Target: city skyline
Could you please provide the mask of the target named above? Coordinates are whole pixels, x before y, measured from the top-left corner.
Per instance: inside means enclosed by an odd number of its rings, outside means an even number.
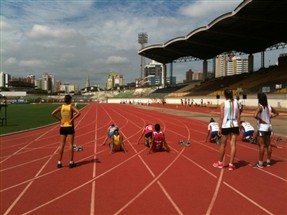
[[[114,71],[123,75],[125,83],[133,82],[140,77],[140,57],[137,53],[141,47],[138,43],[138,33],[144,32],[148,33],[148,45],[162,44],[175,37],[184,36],[196,28],[206,25],[222,14],[233,11],[243,0],[227,1],[194,1],[188,0],[174,1],[140,0],[130,1],[126,0],[120,1],[91,0],[81,1],[77,0],[69,1],[64,0],[58,1],[7,0],[1,2],[1,32],[2,36],[1,57],[1,71],[16,76],[25,77],[29,74],[35,75],[37,80],[44,73],[54,74],[56,78],[63,81],[77,84],[82,88],[85,84],[87,76],[91,82],[101,86],[105,85],[108,74]],[[174,74],[180,82],[184,80],[186,71],[190,69],[197,71],[202,70],[202,65],[200,61],[185,63],[177,63],[173,65]],[[267,64],[276,64],[278,56],[278,50],[274,55],[271,50],[266,55]],[[152,60],[146,58],[146,65]]]

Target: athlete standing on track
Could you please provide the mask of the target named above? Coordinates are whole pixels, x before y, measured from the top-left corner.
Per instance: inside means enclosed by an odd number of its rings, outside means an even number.
[[[170,149],[165,139],[165,136],[163,131],[161,131],[160,126],[159,124],[155,124],[155,131],[153,132],[152,139],[152,143],[150,147],[149,154],[151,151],[156,152],[165,151],[169,152],[170,150]]]
[[[257,142],[259,146],[259,160],[257,164],[258,169],[259,168],[263,168],[263,162],[265,147],[267,148],[267,166],[271,166],[271,162],[272,148],[270,143],[271,141],[271,133],[272,131],[271,118],[278,116],[278,112],[272,107],[268,104],[267,98],[266,94],[262,93],[258,93],[258,101],[259,105],[256,110],[254,114],[255,119],[257,119],[258,128],[257,137]]]
[[[69,169],[70,168],[72,168],[76,166],[74,162],[74,153],[73,146],[75,130],[74,127],[74,120],[81,115],[79,111],[75,106],[71,105],[72,99],[71,95],[66,95],[64,98],[64,104],[55,109],[52,113],[53,116],[60,121],[60,143],[59,156],[59,160],[57,166],[58,168],[62,168],[62,159],[65,146],[67,140],[69,141],[70,157]],[[60,111],[60,117],[58,114]]]
[[[233,170],[235,169],[235,165],[233,164],[235,155],[236,153],[236,141],[238,134],[239,136],[240,116],[238,102],[233,99],[233,92],[227,88],[224,92],[224,93],[226,100],[221,104],[220,109],[219,131],[219,135],[222,135],[221,139],[220,150],[220,156],[219,161],[213,164],[214,167],[219,168],[223,168],[223,160],[224,158],[227,139],[231,138],[230,139],[230,143],[231,147],[230,157],[229,170]]]
[[[152,124],[147,124],[143,130],[143,131],[137,142],[138,142],[139,145],[139,142],[144,135],[144,139],[145,143],[144,141],[145,146],[150,147],[151,142],[152,140],[152,136],[154,129]]]

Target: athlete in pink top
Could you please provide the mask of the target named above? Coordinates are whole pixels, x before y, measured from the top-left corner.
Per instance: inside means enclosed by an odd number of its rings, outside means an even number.
[[[138,145],[140,140],[144,135],[145,145],[148,147],[150,147],[150,145],[152,138],[152,134],[154,130],[153,125],[151,124],[147,124],[143,130],[143,131],[137,142],[138,142]]]

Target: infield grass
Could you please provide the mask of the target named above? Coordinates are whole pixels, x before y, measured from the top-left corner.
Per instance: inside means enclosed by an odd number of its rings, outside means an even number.
[[[0,129],[0,135],[11,133],[24,130],[35,128],[42,126],[43,126],[56,122],[56,120],[51,114],[51,112],[61,104],[9,104],[7,108],[8,117],[7,118],[7,125],[1,126]],[[4,115],[4,109],[2,106],[1,111],[1,117],[5,116]],[[80,103],[79,108],[80,109],[85,106],[85,104],[81,104]]]

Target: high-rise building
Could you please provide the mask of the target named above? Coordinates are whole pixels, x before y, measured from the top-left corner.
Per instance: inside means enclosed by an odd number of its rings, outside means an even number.
[[[11,75],[4,73],[5,72],[0,72],[0,87],[4,87],[8,88],[9,86],[9,82],[11,79]]]
[[[215,64],[216,64],[215,69],[215,75],[216,79],[218,77],[234,75],[245,73],[249,72],[248,71],[248,59],[243,59],[237,56],[234,56],[234,54],[228,54],[224,55],[219,55],[216,57]]]

